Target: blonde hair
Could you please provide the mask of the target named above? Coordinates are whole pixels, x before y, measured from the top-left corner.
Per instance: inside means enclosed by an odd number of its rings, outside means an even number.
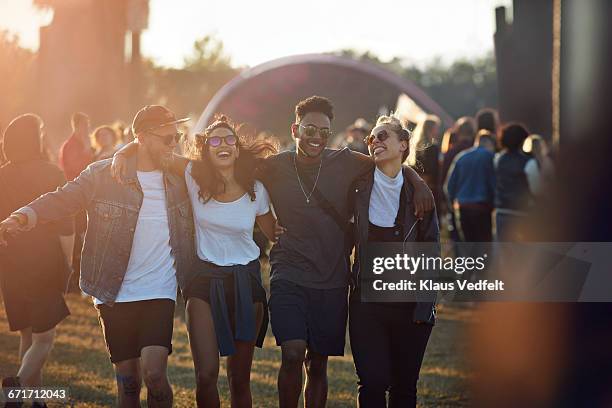
[[[377,120],[375,126],[383,125],[387,125],[391,126],[393,131],[398,135],[400,141],[404,140],[408,142],[408,146],[407,150],[403,152],[402,161],[403,163],[409,155],[410,149],[411,132],[404,126],[399,118],[392,113],[389,115],[381,115]]]
[[[445,131],[445,132],[443,136],[442,141],[440,148],[440,150],[442,154],[446,154],[452,147],[455,142],[456,144],[457,134],[454,128],[450,128]]]
[[[424,150],[432,144],[430,134],[436,127],[439,128],[441,124],[439,117],[435,115],[427,115],[424,119],[419,122],[416,127],[411,138],[410,152],[408,158],[408,164],[412,166],[416,166],[416,152],[420,150]]]
[[[539,160],[539,156],[546,154],[549,150],[549,146],[546,140],[541,136],[537,134],[532,134],[523,142],[523,149],[526,153],[530,153]]]

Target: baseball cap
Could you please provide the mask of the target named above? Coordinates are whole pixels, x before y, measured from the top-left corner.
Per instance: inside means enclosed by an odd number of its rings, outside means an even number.
[[[175,114],[167,108],[161,105],[147,105],[138,111],[134,118],[132,125],[132,129],[134,134],[151,130],[168,125],[183,123],[188,121],[191,119],[185,118],[177,119]]]

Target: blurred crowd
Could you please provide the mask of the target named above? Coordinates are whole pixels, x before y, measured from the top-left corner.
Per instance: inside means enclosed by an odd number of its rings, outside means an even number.
[[[550,191],[554,175],[553,152],[547,138],[530,132],[526,126],[517,122],[500,123],[497,111],[491,108],[482,108],[473,117],[465,116],[460,118],[449,128],[443,130],[440,118],[434,115],[426,115],[419,122],[406,124],[413,129],[410,144],[410,152],[405,164],[412,166],[428,184],[434,195],[439,217],[448,233],[448,238],[455,242],[515,241],[523,239],[513,226],[527,215],[531,208],[546,198]],[[345,147],[368,154],[364,138],[369,135],[372,127],[365,119],[359,118],[331,141],[330,147],[337,148]]]

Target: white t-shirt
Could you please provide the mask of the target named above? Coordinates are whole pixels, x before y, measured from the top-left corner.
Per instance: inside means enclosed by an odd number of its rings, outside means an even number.
[[[131,252],[126,273],[115,302],[126,302],[155,299],[167,299],[176,300],[177,286],[175,263],[171,250],[165,191],[162,171],[142,172],[138,171],[137,176],[143,192],[143,200],[135,229]],[[103,303],[97,299],[94,299],[95,304]]]
[[[395,221],[399,208],[400,194],[403,184],[403,175],[401,169],[394,178],[389,177],[376,167],[374,173],[374,181],[369,204],[369,222],[380,227],[394,227]]]
[[[196,237],[196,251],[199,258],[219,266],[244,265],[259,257],[261,251],[253,239],[253,230],[256,217],[268,213],[270,209],[270,202],[267,190],[260,181],[255,182],[256,201],[252,201],[248,193],[234,201],[226,203],[219,202],[212,198],[205,204],[200,201],[198,192],[200,188],[191,175],[192,164],[190,162],[185,171],[185,178],[193,209]]]
[[[524,169],[527,179],[529,188],[531,193],[535,196],[540,194],[542,186],[542,177],[541,172],[536,159],[532,157],[526,164]]]

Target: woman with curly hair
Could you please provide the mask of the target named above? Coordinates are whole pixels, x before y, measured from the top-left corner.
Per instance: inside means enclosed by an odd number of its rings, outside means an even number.
[[[262,346],[268,323],[266,293],[262,283],[259,260],[260,250],[252,237],[255,222],[269,240],[275,240],[275,234],[283,232],[271,211],[268,193],[262,183],[255,179],[255,173],[260,159],[277,151],[276,145],[268,141],[260,140],[249,141],[246,137],[239,137],[233,123],[226,116],[220,116],[201,134],[196,134],[190,159],[175,154],[170,169],[184,176],[193,208],[197,244],[195,266],[197,273],[183,292],[186,303],[187,323],[196,376],[198,406],[218,407],[220,403],[217,385],[219,369],[219,355],[228,356],[227,373],[233,407],[250,407],[252,403],[250,388],[250,373],[255,345]],[[134,154],[136,143],[131,143],[115,154],[114,173],[120,174],[125,165],[123,155]]]

